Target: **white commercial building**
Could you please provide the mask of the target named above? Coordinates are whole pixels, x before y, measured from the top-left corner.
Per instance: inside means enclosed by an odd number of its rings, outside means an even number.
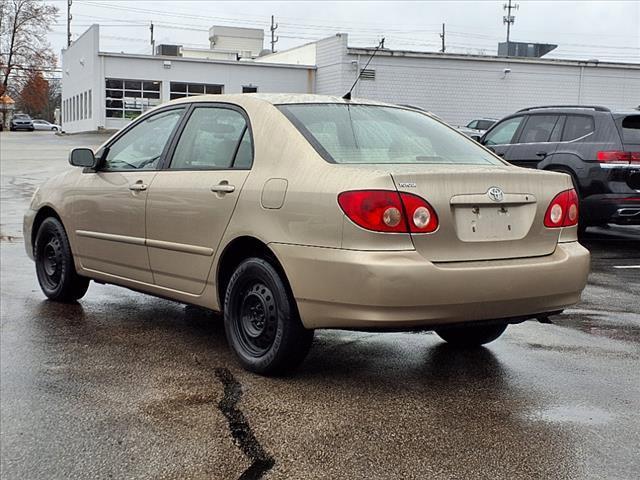
[[[352,96],[417,106],[429,110],[452,124],[464,124],[476,117],[501,117],[524,107],[548,104],[594,104],[627,110],[640,105],[640,64],[470,55],[417,52],[384,49],[379,51],[367,68],[362,70],[374,49],[348,47],[348,34],[340,34],[278,53],[257,55],[264,38],[260,30],[213,27],[210,31],[210,49],[186,49],[176,46],[159,46],[160,54],[171,51],[173,55],[141,55],[101,52],[99,48],[99,28],[95,24],[63,53],[63,126],[69,132],[119,128],[147,108],[177,97],[207,93],[280,92],[344,95],[360,73],[361,77]]]

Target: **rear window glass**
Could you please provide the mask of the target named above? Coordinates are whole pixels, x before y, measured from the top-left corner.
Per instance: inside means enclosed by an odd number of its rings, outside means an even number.
[[[285,114],[325,160],[335,163],[398,164],[412,163],[417,164],[490,164],[501,165],[501,163],[472,140],[428,116],[417,111],[383,106],[340,104],[294,104],[279,106],[280,110]]]
[[[640,115],[631,115],[623,118],[622,125],[623,143],[640,144]]]
[[[529,117],[517,143],[531,143],[548,142],[551,136],[553,130],[559,117],[556,115],[534,115]]]
[[[476,128],[480,130],[487,130],[492,127],[494,123],[495,125],[495,121],[487,120],[479,120]]]
[[[594,122],[592,117],[580,115],[568,115],[566,119],[564,130],[563,132],[562,141],[571,141],[582,137],[594,131]]]

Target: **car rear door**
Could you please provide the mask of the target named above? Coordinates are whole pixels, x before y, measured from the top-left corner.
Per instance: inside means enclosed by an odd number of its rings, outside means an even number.
[[[170,161],[166,168],[155,176],[149,190],[146,217],[147,243],[151,268],[156,285],[195,295],[204,290],[216,251],[232,215],[244,183],[249,174],[253,159],[253,146],[250,125],[247,115],[240,109],[230,105],[212,104],[196,104],[190,111],[189,117],[173,143]]]
[[[564,116],[557,114],[530,114],[527,118],[516,139],[504,158],[511,163],[518,166],[529,168],[537,168],[539,163],[547,157],[555,152],[562,130],[562,124],[564,121]]]
[[[500,157],[507,158],[507,155],[512,145],[513,140],[518,136],[522,126],[524,118],[525,116],[521,115],[502,120],[484,135],[481,140],[481,143]]]

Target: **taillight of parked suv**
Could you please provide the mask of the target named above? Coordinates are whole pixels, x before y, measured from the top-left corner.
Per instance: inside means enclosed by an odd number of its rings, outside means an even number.
[[[640,163],[640,152],[620,151],[598,151],[596,156],[597,162],[612,164],[621,164]]]
[[[438,218],[434,209],[427,201],[420,197],[409,193],[384,190],[359,190],[343,192],[338,197],[338,203],[348,218],[361,227],[375,232],[414,233],[432,233],[438,228]]]

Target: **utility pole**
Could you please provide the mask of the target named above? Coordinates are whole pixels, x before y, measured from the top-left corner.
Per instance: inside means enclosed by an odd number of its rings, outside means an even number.
[[[443,23],[442,26],[442,33],[439,35],[441,39],[442,43],[441,53],[445,53],[445,23]]]
[[[71,23],[72,17],[71,12],[72,0],[67,0],[67,46],[68,48],[71,44]]]
[[[508,0],[508,3],[503,5],[503,9],[507,11],[507,15],[503,16],[503,24],[507,24],[507,34],[506,38],[507,48],[507,56],[509,56],[510,38],[510,29],[511,25],[515,23],[515,17],[512,13],[512,10],[519,10],[519,5],[514,3],[512,6],[512,0]]]
[[[154,25],[152,21],[150,23],[150,37],[151,51],[151,55],[155,55],[155,50],[154,31]]]
[[[275,54],[275,45],[279,39],[279,37],[274,35],[279,25],[275,22],[273,14],[271,17],[271,24],[270,28],[271,36],[271,52]]]

